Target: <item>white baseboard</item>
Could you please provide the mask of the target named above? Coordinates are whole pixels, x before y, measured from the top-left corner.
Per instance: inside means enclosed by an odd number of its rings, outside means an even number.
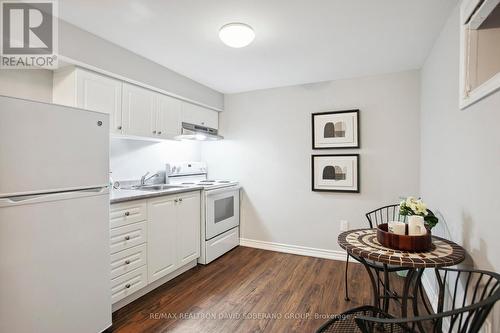
[[[344,261],[346,260],[346,252],[342,250],[332,250],[322,249],[300,246],[277,243],[250,239],[240,238],[240,245],[242,246],[256,248],[273,251],[286,253],[320,258]]]

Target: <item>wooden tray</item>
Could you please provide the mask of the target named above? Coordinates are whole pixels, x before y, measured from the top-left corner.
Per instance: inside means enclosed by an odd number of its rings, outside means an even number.
[[[417,236],[401,235],[396,234],[388,232],[388,224],[384,223],[377,226],[377,239],[380,244],[386,247],[397,250],[416,252],[421,252],[430,250],[432,247],[432,240],[431,233],[428,229],[426,235]],[[408,232],[408,224],[406,227],[406,232]]]

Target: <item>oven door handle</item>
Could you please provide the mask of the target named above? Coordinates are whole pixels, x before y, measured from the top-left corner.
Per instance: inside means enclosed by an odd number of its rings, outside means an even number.
[[[231,192],[235,191],[240,190],[241,186],[237,185],[238,186],[234,186],[226,187],[218,189],[210,190],[206,191],[206,195],[209,196],[210,196],[222,193]]]

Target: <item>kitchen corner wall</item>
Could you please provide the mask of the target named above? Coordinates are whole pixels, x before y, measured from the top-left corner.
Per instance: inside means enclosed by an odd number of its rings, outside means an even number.
[[[337,237],[340,232],[340,220],[348,220],[351,229],[367,227],[365,213],[380,206],[398,202],[400,196],[419,195],[420,127],[420,91],[419,70],[400,73],[263,90],[225,96],[225,111],[220,116],[221,131],[227,140],[203,143],[202,157],[208,161],[209,176],[215,178],[232,178],[240,181],[243,187],[241,211],[241,237],[247,239],[335,251],[340,249],[337,243]],[[311,113],[332,110],[343,110],[360,108],[361,149],[321,150],[312,151],[311,146]],[[320,193],[311,191],[311,154],[340,154],[359,153],[361,170],[360,182],[361,194],[339,193]]]

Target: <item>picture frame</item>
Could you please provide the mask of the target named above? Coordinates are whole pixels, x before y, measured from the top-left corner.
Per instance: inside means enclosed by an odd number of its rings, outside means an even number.
[[[312,191],[319,192],[335,192],[360,193],[360,171],[359,154],[323,154],[321,155],[311,155],[311,185]]]
[[[345,149],[360,148],[359,114],[359,109],[352,109],[354,110],[334,111],[312,113],[311,117],[312,129],[312,149]]]

